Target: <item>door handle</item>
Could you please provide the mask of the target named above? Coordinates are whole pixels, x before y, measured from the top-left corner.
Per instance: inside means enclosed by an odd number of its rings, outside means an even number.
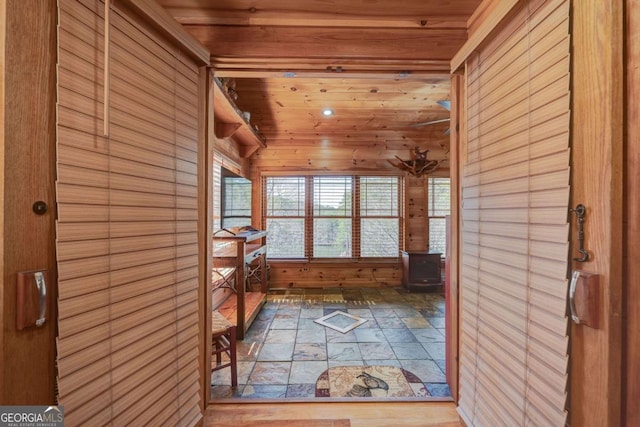
[[[598,328],[600,291],[599,290],[599,275],[581,270],[575,270],[572,274],[569,289],[569,303],[571,318],[575,323],[593,328]]]
[[[571,317],[576,324],[580,324],[580,319],[577,313],[575,301],[575,295],[576,291],[577,283],[580,277],[580,271],[573,271],[572,278],[570,283],[569,292],[569,302]]]
[[[36,326],[40,327],[45,323],[46,319],[46,295],[47,297],[46,283],[44,275],[42,272],[39,271],[34,274],[39,295],[39,317],[36,321]]]
[[[31,327],[41,327],[45,324],[47,315],[48,296],[47,289],[48,271],[45,269],[20,272],[17,273],[16,305],[16,329],[21,330]]]

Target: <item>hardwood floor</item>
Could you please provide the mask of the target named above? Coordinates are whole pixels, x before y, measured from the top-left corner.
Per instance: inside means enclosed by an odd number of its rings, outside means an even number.
[[[454,427],[463,426],[459,419],[453,402],[410,402],[314,403],[299,403],[218,403],[210,405],[205,413],[203,427],[225,427],[252,426],[269,427],[273,426],[304,427],[389,427],[395,426],[418,427]]]

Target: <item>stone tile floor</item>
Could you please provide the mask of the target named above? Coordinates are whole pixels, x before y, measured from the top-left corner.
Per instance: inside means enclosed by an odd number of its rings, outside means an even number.
[[[238,359],[238,388],[230,388],[229,368],[212,372],[212,398],[315,398],[315,383],[319,375],[330,367],[345,365],[391,365],[409,370],[420,378],[432,397],[446,397],[450,394],[445,378],[444,296],[440,293],[411,293],[402,288],[329,289],[291,289],[270,291],[265,305],[241,342],[237,341]],[[345,334],[318,324],[314,320],[337,310],[368,319],[365,323]]]

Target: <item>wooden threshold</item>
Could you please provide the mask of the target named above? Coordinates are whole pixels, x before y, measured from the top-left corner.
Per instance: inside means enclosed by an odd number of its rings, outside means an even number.
[[[251,426],[260,427],[282,427],[285,423],[287,427],[351,427],[351,422],[347,419],[325,420],[312,420],[306,419],[304,420],[290,420],[264,421],[253,421],[239,422],[233,421],[211,424],[217,427],[235,427],[242,426],[247,427]]]
[[[454,402],[406,402],[310,403],[220,403],[210,404],[205,412],[203,427],[240,426],[257,426],[286,425],[291,427],[304,426],[315,426],[388,427],[400,425],[410,427],[458,427],[464,425],[460,422]],[[344,424],[345,419],[350,423]]]

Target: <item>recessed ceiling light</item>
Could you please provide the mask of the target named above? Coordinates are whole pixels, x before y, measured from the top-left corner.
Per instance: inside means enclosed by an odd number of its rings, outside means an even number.
[[[331,109],[327,108],[322,111],[322,114],[327,117],[332,116],[334,113],[335,112]]]

